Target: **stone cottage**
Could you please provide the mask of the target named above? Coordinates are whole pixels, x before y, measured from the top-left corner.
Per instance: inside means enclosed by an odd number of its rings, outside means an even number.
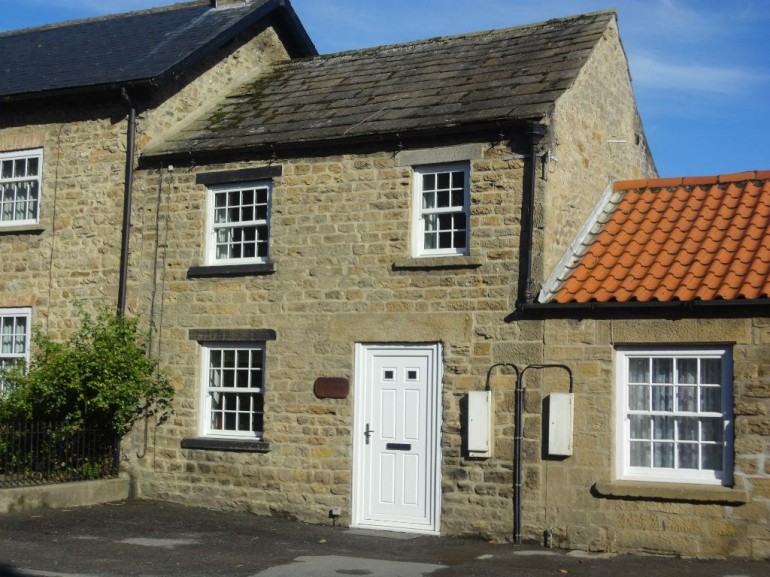
[[[128,452],[140,496],[324,523],[338,522],[359,527],[516,540],[542,539],[540,456],[529,443],[514,472],[514,372],[500,362],[524,367],[547,359],[543,321],[505,321],[517,303],[533,301],[547,271],[554,268],[611,180],[623,174],[645,179],[656,175],[638,115],[614,12],[602,12],[519,27],[277,62],[211,108],[152,139],[140,152],[134,188],[133,237],[128,291],[137,312],[153,327],[153,348],[177,381],[176,416],[170,423],[137,431]],[[524,478],[520,515],[513,510],[515,472]],[[529,400],[527,428],[540,416]],[[587,547],[595,543],[577,537],[564,546]]]
[[[531,511],[533,522],[550,528],[554,542],[605,550],[635,551],[702,556],[770,558],[770,364],[770,299],[770,171],[713,176],[619,181],[610,187],[534,303],[521,305],[516,316],[545,319],[544,354],[548,361],[570,365],[576,377],[574,455],[565,461],[543,460],[538,470],[549,482],[533,489],[543,501],[539,511]],[[531,395],[540,399],[554,389],[551,383]]]

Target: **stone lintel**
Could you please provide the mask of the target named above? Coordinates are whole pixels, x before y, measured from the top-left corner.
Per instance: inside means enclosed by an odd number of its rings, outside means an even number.
[[[331,319],[329,330],[329,340],[335,342],[360,342],[383,343],[391,342],[408,343],[433,342],[469,342],[472,336],[472,317],[466,313],[379,313],[377,314],[338,314]]]
[[[652,344],[720,344],[751,343],[751,319],[693,319],[663,320],[649,319],[642,323],[637,320],[612,320],[612,344],[616,345],[625,344],[631,345]]]
[[[397,166],[403,167],[430,164],[446,163],[475,160],[482,159],[484,154],[483,145],[479,143],[454,146],[400,151],[397,155]]]
[[[275,331],[271,329],[189,329],[189,339],[201,342],[259,342],[276,340],[277,336]]]
[[[268,179],[282,176],[282,165],[275,165],[273,166],[208,172],[198,173],[196,176],[196,184],[212,185],[243,182]]]

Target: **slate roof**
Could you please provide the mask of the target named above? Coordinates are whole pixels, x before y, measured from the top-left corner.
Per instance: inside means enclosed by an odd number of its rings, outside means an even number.
[[[47,92],[156,81],[166,75],[172,75],[228,41],[278,8],[289,9],[288,20],[294,24],[294,32],[306,48],[302,55],[315,54],[315,50],[288,3],[281,0],[253,0],[247,4],[222,5],[217,8],[211,7],[209,1],[190,2],[166,7],[2,33],[0,41],[0,98],[35,95]]]
[[[148,154],[153,157],[193,151],[249,150],[274,145],[299,145],[371,138],[389,134],[464,128],[485,123],[508,122],[520,119],[539,119],[551,111],[556,100],[570,87],[611,21],[617,16],[611,10],[524,26],[338,53],[276,65],[270,73],[226,100],[221,106]]]
[[[705,301],[770,298],[770,170],[706,177],[620,181],[615,183],[585,237],[576,243],[574,252],[541,295],[541,302],[572,303]]]

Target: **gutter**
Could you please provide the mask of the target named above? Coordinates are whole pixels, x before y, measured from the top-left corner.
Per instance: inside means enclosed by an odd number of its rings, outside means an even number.
[[[131,215],[132,195],[135,159],[136,115],[136,108],[124,86],[121,91],[122,98],[129,108],[126,141],[126,156],[122,234],[121,245],[117,312],[119,316],[125,315],[126,303],[127,284]]]
[[[568,303],[519,303],[517,310],[506,317],[507,322],[521,319],[598,318],[661,318],[670,317],[677,318],[730,317],[743,316],[748,317],[757,316],[766,317],[770,316],[770,298],[751,299],[672,301],[665,302],[651,301]]]

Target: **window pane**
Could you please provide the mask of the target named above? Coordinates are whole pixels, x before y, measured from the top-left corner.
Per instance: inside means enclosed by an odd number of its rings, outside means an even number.
[[[722,471],[723,469],[723,449],[721,445],[702,445],[702,468],[707,470]]]
[[[222,369],[222,385],[220,386],[227,387],[234,387],[235,383],[235,374],[234,370],[230,369]]]
[[[447,190],[437,192],[438,206],[440,208],[445,208],[451,206],[451,191]]]
[[[445,173],[437,173],[437,189],[446,189],[450,187],[450,173],[443,172]]]
[[[723,443],[723,439],[724,429],[722,419],[714,418],[704,418],[702,421],[702,441],[707,442],[719,443],[719,444]]]
[[[722,412],[722,401],[721,403],[722,392],[720,387],[701,387],[701,412]]]
[[[657,416],[653,418],[653,422],[654,438],[657,439],[674,440],[674,417],[663,417]]]
[[[260,188],[255,190],[256,198],[256,202],[262,205],[266,205],[268,201],[268,197],[269,189],[267,188]]]
[[[430,209],[435,208],[436,205],[435,192],[431,191],[423,193],[422,198],[423,199],[422,206],[423,209]]]
[[[629,419],[630,421],[630,438],[638,440],[645,439],[649,440],[651,437],[651,419],[645,415],[630,415]]]
[[[689,386],[679,386],[677,389],[677,410],[687,412],[697,412],[697,396],[698,388]]]
[[[629,382],[634,383],[649,383],[649,358],[629,358]]]
[[[10,160],[3,160],[2,165],[1,176],[5,179],[9,179],[13,177],[13,162]]]
[[[677,424],[678,422],[677,436],[679,440],[683,440],[698,441],[699,425],[699,418],[685,417],[678,419]]]
[[[650,407],[649,400],[649,387],[645,385],[631,385],[628,387],[629,397],[629,410],[639,410],[648,411]]]
[[[632,441],[630,444],[630,465],[636,467],[651,467],[651,461],[650,442],[640,442]]]
[[[653,383],[673,383],[673,359],[659,358],[652,358],[652,369]]]
[[[27,168],[27,174],[30,176],[37,176],[39,169],[39,158],[33,157],[28,159]]]
[[[4,354],[11,354],[12,352],[13,340],[12,335],[8,334],[2,334],[2,343],[0,348],[0,352]]]
[[[681,384],[697,384],[697,359],[689,359],[691,358],[683,359],[677,359],[677,382]]]
[[[452,199],[451,203],[453,207],[464,207],[464,189],[456,189],[452,191]]]
[[[678,444],[678,467],[684,469],[698,469],[698,445],[695,443]]]
[[[435,174],[424,174],[423,177],[423,187],[422,185],[423,190],[431,190],[435,189],[436,185]]]
[[[674,467],[674,443],[667,443],[655,442],[653,445],[653,467],[670,468]]]
[[[722,384],[722,364],[721,359],[701,359],[701,384]]]
[[[237,370],[236,373],[236,386],[240,388],[248,388],[250,384],[249,379],[250,375],[250,371],[246,370]]]
[[[652,386],[652,411],[664,411],[668,412],[673,411],[673,386]]]

